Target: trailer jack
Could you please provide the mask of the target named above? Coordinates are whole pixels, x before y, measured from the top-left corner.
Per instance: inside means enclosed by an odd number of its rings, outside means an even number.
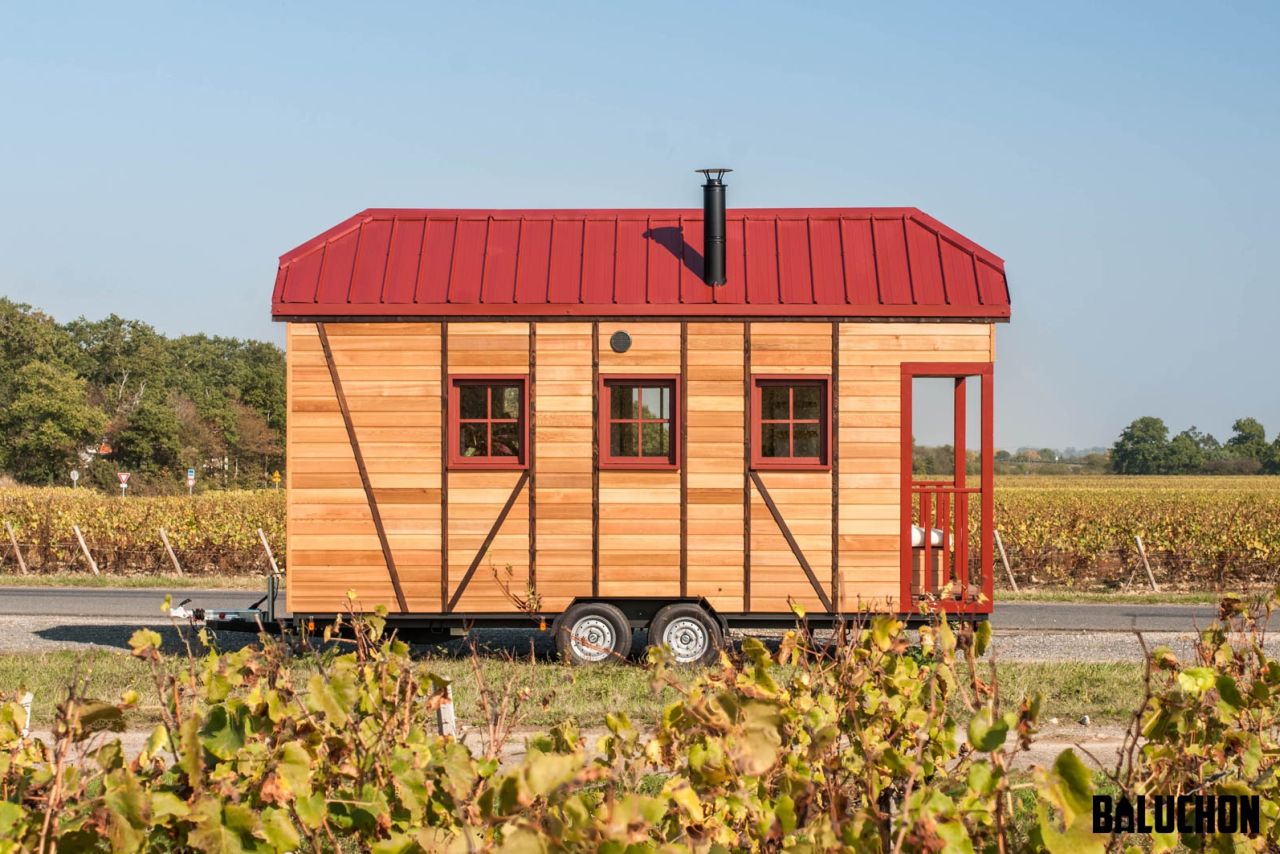
[[[267,575],[267,592],[244,609],[224,609],[186,608],[191,599],[186,599],[169,609],[170,617],[181,620],[188,620],[216,632],[236,632],[281,634],[284,627],[284,621],[279,618],[276,611],[276,603],[279,581],[278,574]]]

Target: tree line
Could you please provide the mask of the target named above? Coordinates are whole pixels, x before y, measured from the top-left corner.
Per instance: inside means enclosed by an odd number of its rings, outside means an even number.
[[[68,484],[73,468],[81,473],[80,485],[117,490],[116,472],[129,471],[131,491],[166,492],[185,490],[186,469],[195,468],[200,488],[262,486],[270,482],[270,473],[284,466],[285,373],[283,351],[271,343],[199,334],[168,338],[147,324],[113,315],[101,320],[78,319],[64,324],[28,305],[0,298],[0,471],[22,484]]]
[[[1238,418],[1232,425],[1233,435],[1224,443],[1192,426],[1169,439],[1169,428],[1161,418],[1146,416],[1137,419],[1125,428],[1111,449],[1111,468],[1115,473],[1126,474],[1280,474],[1280,434],[1268,443],[1264,425],[1254,417]]]
[[[997,450],[993,456],[996,474],[1034,474],[1055,475],[1116,473],[1152,475],[1169,474],[1243,475],[1280,474],[1280,433],[1269,442],[1264,424],[1252,417],[1238,418],[1232,425],[1232,434],[1224,443],[1192,426],[1170,438],[1168,426],[1159,418],[1145,415],[1129,424],[1107,452],[1067,456],[1052,449],[1021,449],[1016,452]],[[952,445],[924,446],[916,444],[913,449],[913,474],[950,477],[954,469],[954,455]],[[966,455],[966,471],[970,474],[980,473],[980,458],[977,451],[970,449]]]

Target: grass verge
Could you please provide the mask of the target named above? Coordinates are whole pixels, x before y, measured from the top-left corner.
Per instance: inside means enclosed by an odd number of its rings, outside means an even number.
[[[647,668],[634,665],[574,667],[543,660],[534,661],[482,656],[477,660],[484,683],[499,696],[508,684],[523,692],[521,726],[544,728],[573,717],[585,728],[603,727],[605,714],[624,712],[641,725],[655,722],[664,706],[676,697],[669,688],[655,693]],[[47,729],[52,723],[55,706],[66,696],[66,688],[75,678],[87,679],[87,695],[114,702],[128,687],[140,691],[141,703],[126,718],[130,728],[145,729],[160,721],[158,701],[148,666],[124,652],[91,650],[7,653],[0,654],[0,695],[11,699],[21,688],[35,693],[33,712],[34,728]],[[1034,690],[1043,694],[1042,720],[1056,717],[1066,724],[1087,714],[1096,722],[1127,722],[1142,697],[1142,668],[1139,664],[1054,662],[1036,663],[1007,662],[996,665],[1002,695],[1009,705]],[[470,659],[427,655],[418,660],[422,668],[454,681],[456,712],[461,723],[474,726],[484,722],[475,667]]]
[[[173,574],[101,575],[73,572],[54,572],[56,573],[21,575],[8,573],[0,574],[0,587],[30,587],[107,588],[176,590],[185,589],[266,590],[266,579],[260,576],[226,575],[219,574],[179,575]]]
[[[1016,592],[1008,589],[997,589],[993,595],[997,608],[1001,602],[1037,602],[1139,604],[1217,604],[1223,594],[1209,591],[1169,592],[1141,591],[1081,591],[1068,588],[1024,588]],[[1251,595],[1247,590],[1242,595]]]

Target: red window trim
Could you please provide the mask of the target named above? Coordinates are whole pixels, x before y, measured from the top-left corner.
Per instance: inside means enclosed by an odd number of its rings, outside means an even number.
[[[676,374],[603,374],[599,376],[597,433],[599,451],[598,468],[604,470],[677,471],[679,467],[680,453],[680,420],[684,415],[680,408],[680,376]],[[610,453],[610,398],[608,392],[609,384],[629,383],[635,385],[647,385],[666,384],[671,386],[671,440],[669,457],[613,457]]]
[[[827,471],[831,470],[832,446],[831,425],[831,403],[831,375],[787,374],[752,374],[750,411],[752,444],[751,451],[751,467],[758,470]],[[820,418],[820,444],[822,456],[818,459],[765,457],[761,454],[762,442],[762,385],[777,384],[816,384],[822,384],[822,412]]]
[[[447,392],[448,408],[448,424],[447,435],[449,468],[476,469],[491,471],[518,471],[527,469],[529,436],[528,429],[528,375],[474,374],[449,375]],[[517,430],[520,440],[520,453],[518,457],[466,457],[461,454],[460,386],[470,384],[487,384],[519,384],[521,391],[521,402]]]

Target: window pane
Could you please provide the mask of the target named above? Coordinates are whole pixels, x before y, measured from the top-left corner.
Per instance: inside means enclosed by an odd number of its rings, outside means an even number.
[[[634,423],[620,423],[611,425],[610,437],[611,457],[633,457],[638,456],[638,425]]]
[[[643,387],[642,392],[642,416],[647,419],[670,419],[670,389],[666,387]]]
[[[670,426],[666,423],[644,423],[643,427],[642,442],[642,456],[649,457],[670,457]]]
[[[514,457],[519,456],[519,438],[518,425],[514,423],[493,423],[491,434],[492,439],[491,456],[498,457]]]
[[[799,385],[794,387],[794,411],[793,418],[799,420],[818,420],[821,416],[821,390],[819,386],[813,385]]]
[[[503,385],[493,387],[493,397],[494,409],[492,417],[497,418],[518,419],[520,415],[520,404],[521,390],[519,386],[513,385]]]
[[[789,418],[789,387],[776,385],[766,385],[761,387],[762,413],[762,418],[766,420],[784,420]]]
[[[610,385],[611,408],[610,410],[612,419],[628,419],[636,417],[634,401],[636,390],[635,386],[623,385]]]
[[[464,419],[482,419],[487,417],[487,402],[488,386],[468,384],[459,387],[460,401],[460,416]]]
[[[785,458],[790,456],[790,449],[789,445],[790,431],[788,424],[763,424],[761,431],[761,456],[773,458],[778,457]]]
[[[820,432],[819,427],[816,423],[796,423],[794,427],[794,456],[802,458],[816,458],[821,456]]]
[[[488,456],[487,436],[487,425],[483,423],[476,424],[472,423],[461,423],[460,448],[461,456],[465,457]]]

